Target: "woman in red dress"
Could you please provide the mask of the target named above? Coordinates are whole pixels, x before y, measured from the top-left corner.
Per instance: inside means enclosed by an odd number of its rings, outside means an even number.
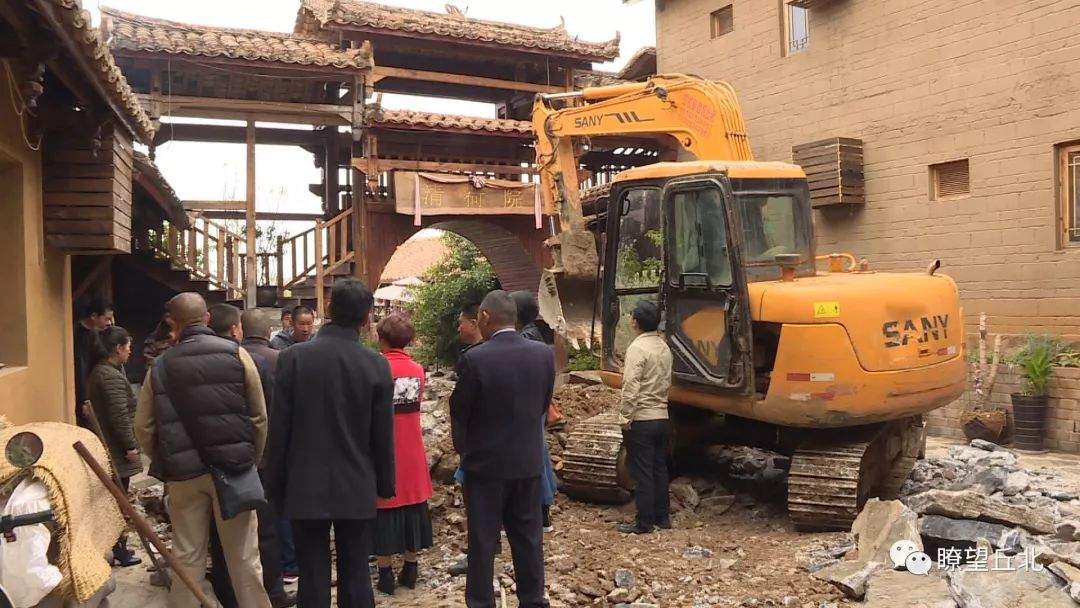
[[[415,589],[418,576],[417,551],[432,546],[432,528],[426,501],[432,496],[432,488],[422,436],[420,407],[425,381],[424,369],[403,350],[414,338],[414,327],[404,315],[394,313],[379,322],[376,329],[381,351],[389,362],[394,382],[396,497],[378,500],[375,539],[375,550],[379,574],[377,588],[384,593],[393,594],[396,586],[392,566],[392,556],[403,555],[404,563],[396,584]]]

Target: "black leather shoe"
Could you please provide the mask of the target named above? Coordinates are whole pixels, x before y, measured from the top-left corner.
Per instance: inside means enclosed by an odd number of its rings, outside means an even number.
[[[395,582],[392,567],[380,568],[378,570],[378,581],[376,587],[378,590],[388,595],[393,595],[395,591]]]
[[[657,523],[657,527],[664,530],[668,530],[672,529],[672,524],[670,518],[666,518]]]
[[[648,534],[652,532],[652,528],[644,528],[639,526],[635,523],[621,523],[616,526],[618,531],[625,534]]]
[[[418,577],[418,562],[413,562],[405,561],[402,569],[399,574],[397,581],[398,585],[412,589],[416,588]]]
[[[118,553],[114,554],[113,562],[115,566],[124,567],[132,567],[141,564],[142,560],[134,554],[134,552],[129,551],[125,553]]]

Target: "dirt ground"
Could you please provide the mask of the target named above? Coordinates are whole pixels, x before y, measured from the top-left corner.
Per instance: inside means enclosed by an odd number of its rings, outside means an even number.
[[[844,534],[796,532],[781,503],[759,501],[748,495],[738,495],[732,506],[678,510],[673,519],[674,529],[646,536],[622,535],[615,530],[615,524],[632,518],[632,505],[600,506],[581,503],[560,495],[553,513],[555,531],[545,536],[546,577],[552,607],[611,606],[634,601],[666,608],[700,608],[716,606],[785,606],[821,608],[848,604],[834,587],[811,578],[799,562],[816,549],[843,542]],[[436,545],[421,555],[421,580],[417,590],[399,589],[393,597],[376,592],[378,606],[428,608],[464,606],[464,577],[450,577],[446,568],[460,557],[465,538],[465,521],[459,487],[440,484],[431,503]],[[111,599],[118,608],[156,608],[165,606],[165,590],[149,586],[146,566],[117,571],[118,591]],[[578,388],[560,400],[560,406],[571,421],[584,418],[612,405],[601,387]],[[1019,456],[1021,467],[1053,469],[1069,480],[1080,480],[1080,456],[1051,453]],[[504,542],[504,552],[496,562],[496,571],[508,607],[516,606],[508,548]],[[927,448],[928,456],[944,455],[956,442],[930,437]],[[549,438],[555,462],[560,452],[553,433]],[[628,590],[615,592],[617,576]]]

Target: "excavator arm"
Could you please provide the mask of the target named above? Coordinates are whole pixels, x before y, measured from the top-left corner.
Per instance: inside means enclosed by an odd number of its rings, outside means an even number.
[[[575,150],[575,138],[595,136],[652,136],[669,138],[691,157],[713,160],[753,160],[741,111],[734,90],[727,84],[684,75],[655,75],[645,82],[588,88],[581,91],[536,96],[532,119],[536,140],[537,167],[545,213],[559,217],[548,242],[555,266],[544,273],[540,289],[541,315],[576,346],[578,340],[591,338],[591,319],[596,298],[596,278],[599,265],[594,237],[585,227],[579,192],[578,159]]]

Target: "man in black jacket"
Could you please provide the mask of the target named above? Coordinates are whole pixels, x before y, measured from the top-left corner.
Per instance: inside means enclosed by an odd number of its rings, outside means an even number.
[[[479,326],[486,341],[464,353],[460,362],[460,376],[450,401],[453,440],[467,479],[463,487],[467,514],[469,555],[465,604],[470,608],[493,608],[495,604],[493,585],[494,557],[501,527],[505,529],[511,549],[520,608],[545,608],[541,508],[542,420],[552,395],[554,379],[554,359],[552,350],[543,344],[524,339],[515,330],[517,311],[513,299],[503,290],[488,293],[479,310]]]
[[[259,557],[256,515],[249,510],[225,521],[216,507],[217,493],[209,471],[210,467],[233,473],[249,470],[260,461],[266,441],[267,425],[266,405],[256,365],[249,354],[233,341],[216,336],[207,325],[209,318],[206,303],[198,293],[186,292],[169,300],[170,321],[179,336],[177,344],[160,355],[144,380],[136,410],[135,429],[143,453],[151,459],[150,474],[165,481],[173,532],[173,553],[196,585],[204,582],[210,529],[213,524],[219,533],[238,603],[245,608],[270,608],[270,603],[264,587]],[[174,584],[170,589],[169,608],[196,608],[199,602],[184,585]]]
[[[387,360],[360,343],[360,331],[368,322],[374,296],[359,280],[345,279],[335,282],[331,295],[331,322],[323,326],[313,339],[293,345],[280,353],[277,366],[269,454],[265,472],[270,496],[283,506],[285,516],[291,519],[299,571],[299,604],[305,608],[330,608],[330,530],[333,526],[337,552],[338,606],[344,608],[375,606],[368,567],[377,497],[391,498],[395,493],[393,382]]]

